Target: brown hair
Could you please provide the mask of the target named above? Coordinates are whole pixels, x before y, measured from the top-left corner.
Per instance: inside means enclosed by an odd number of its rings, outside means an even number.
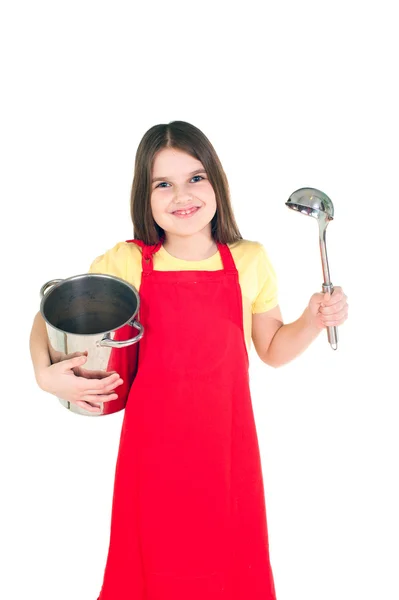
[[[151,127],[144,135],[138,146],[135,159],[135,168],[131,194],[131,216],[133,223],[135,239],[140,239],[148,245],[157,244],[164,235],[164,231],[153,219],[150,200],[151,196],[151,175],[155,156],[162,148],[174,148],[185,152],[197,159],[201,162],[207,174],[215,194],[217,209],[211,223],[212,236],[214,240],[224,244],[236,242],[242,238],[236,223],[231,204],[228,182],[220,161],[210,141],[200,130],[191,124],[183,121],[173,121],[167,124],[161,124]]]

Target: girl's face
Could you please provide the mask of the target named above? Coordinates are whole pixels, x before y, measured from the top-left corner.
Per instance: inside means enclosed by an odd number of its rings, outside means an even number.
[[[151,189],[151,205],[153,217],[157,224],[167,233],[186,236],[193,235],[207,228],[211,231],[211,221],[215,214],[217,206],[214,191],[208,179],[201,162],[185,152],[171,148],[164,148],[156,155],[153,167]]]

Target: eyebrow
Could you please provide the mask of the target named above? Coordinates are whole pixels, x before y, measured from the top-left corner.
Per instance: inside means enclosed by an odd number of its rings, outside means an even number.
[[[153,183],[157,181],[162,181],[170,179],[169,177],[157,177],[152,179],[151,183]],[[198,169],[188,174],[192,176],[199,173],[205,173],[206,175],[206,171],[202,168],[203,169]]]

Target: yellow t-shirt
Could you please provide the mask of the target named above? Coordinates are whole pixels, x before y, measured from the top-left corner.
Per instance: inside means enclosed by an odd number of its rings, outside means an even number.
[[[276,274],[264,248],[259,242],[241,240],[229,245],[238,272],[243,302],[243,319],[245,339],[248,351],[251,344],[252,322],[252,314],[265,312],[275,307],[278,303]],[[94,260],[90,267],[89,273],[101,273],[116,276],[130,283],[139,291],[141,280],[141,248],[133,243],[119,242],[112,248]],[[186,261],[172,256],[162,246],[154,258],[154,270],[165,271],[190,270],[219,270],[223,268],[221,257],[219,252],[209,258],[199,261]]]

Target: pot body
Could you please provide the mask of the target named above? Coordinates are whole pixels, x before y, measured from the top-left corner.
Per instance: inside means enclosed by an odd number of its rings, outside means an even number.
[[[137,348],[133,348],[145,333],[143,327],[135,318],[139,311],[140,299],[137,290],[124,280],[106,274],[85,274],[63,279],[52,280],[43,285],[40,291],[41,299],[40,312],[46,323],[49,343],[49,351],[52,363],[67,359],[76,352],[87,352],[87,360],[82,369],[89,371],[101,371],[105,373],[112,370],[119,372],[118,365],[123,365],[132,372],[137,354]],[[107,402],[99,402],[101,413],[92,413],[66,400],[59,398],[63,406],[76,413],[89,416],[99,416],[119,411],[125,407],[127,394],[119,395],[119,388],[115,388],[119,399]],[[119,373],[125,382],[126,377],[126,373]]]

